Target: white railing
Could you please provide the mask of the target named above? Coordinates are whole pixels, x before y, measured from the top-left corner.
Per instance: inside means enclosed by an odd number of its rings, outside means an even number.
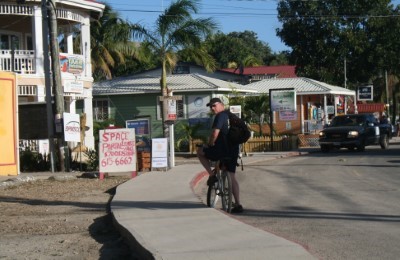
[[[31,50],[0,50],[0,71],[10,71],[22,73],[26,73],[30,74],[35,73],[35,51]]]
[[[11,15],[9,14],[16,15],[33,15],[33,8],[32,6],[22,5],[3,4],[2,4],[0,4],[0,14],[4,14]]]
[[[324,122],[315,120],[304,120],[304,133],[309,134],[316,134],[320,132],[323,128],[324,124]]]
[[[33,16],[33,7],[31,6],[25,5],[7,4],[0,3],[0,14],[11,15],[18,15]],[[84,18],[82,15],[77,12],[65,9],[56,9],[56,13],[57,19],[62,19],[79,22],[83,22]]]

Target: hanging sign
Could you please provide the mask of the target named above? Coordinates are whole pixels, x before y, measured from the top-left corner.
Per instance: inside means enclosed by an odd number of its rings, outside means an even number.
[[[175,120],[177,119],[176,108],[176,100],[170,99],[167,100],[168,104],[168,115],[167,119],[170,120]]]
[[[68,142],[68,141],[75,142],[81,142],[80,120],[80,116],[78,114],[64,113],[63,113],[64,133],[64,140]]]

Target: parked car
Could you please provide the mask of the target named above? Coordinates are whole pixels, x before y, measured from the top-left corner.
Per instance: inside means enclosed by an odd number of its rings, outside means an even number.
[[[380,124],[373,114],[350,114],[348,115],[342,115],[334,117],[329,125],[319,133],[319,142],[321,149],[321,151],[326,152],[334,148],[346,148],[350,150],[356,149],[359,151],[364,151],[366,146],[373,145],[380,145],[382,149],[387,149],[389,146],[389,140],[392,136],[392,128],[391,124]]]

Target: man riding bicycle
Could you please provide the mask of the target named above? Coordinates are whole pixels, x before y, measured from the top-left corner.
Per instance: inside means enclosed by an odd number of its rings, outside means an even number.
[[[229,116],[222,101],[218,98],[213,98],[207,104],[215,116],[212,127],[212,131],[210,135],[206,146],[197,148],[197,155],[200,162],[208,173],[209,177],[206,185],[213,185],[217,180],[216,174],[212,171],[210,161],[216,161],[224,159],[224,166],[229,173],[232,181],[232,191],[235,201],[235,205],[230,212],[235,213],[239,213],[243,212],[243,208],[240,203],[239,192],[239,185],[235,176],[237,164],[237,159],[239,155],[239,145],[230,143],[227,136],[229,128]]]

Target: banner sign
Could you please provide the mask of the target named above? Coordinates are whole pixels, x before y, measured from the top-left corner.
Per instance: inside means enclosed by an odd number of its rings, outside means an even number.
[[[60,62],[60,66],[61,72],[75,74],[80,74],[83,72],[84,68],[84,57],[81,55],[59,54]]]
[[[99,141],[99,171],[103,173],[118,172],[136,172],[136,157],[135,134],[135,129],[130,129],[123,128],[119,129],[110,129],[100,130]]]

